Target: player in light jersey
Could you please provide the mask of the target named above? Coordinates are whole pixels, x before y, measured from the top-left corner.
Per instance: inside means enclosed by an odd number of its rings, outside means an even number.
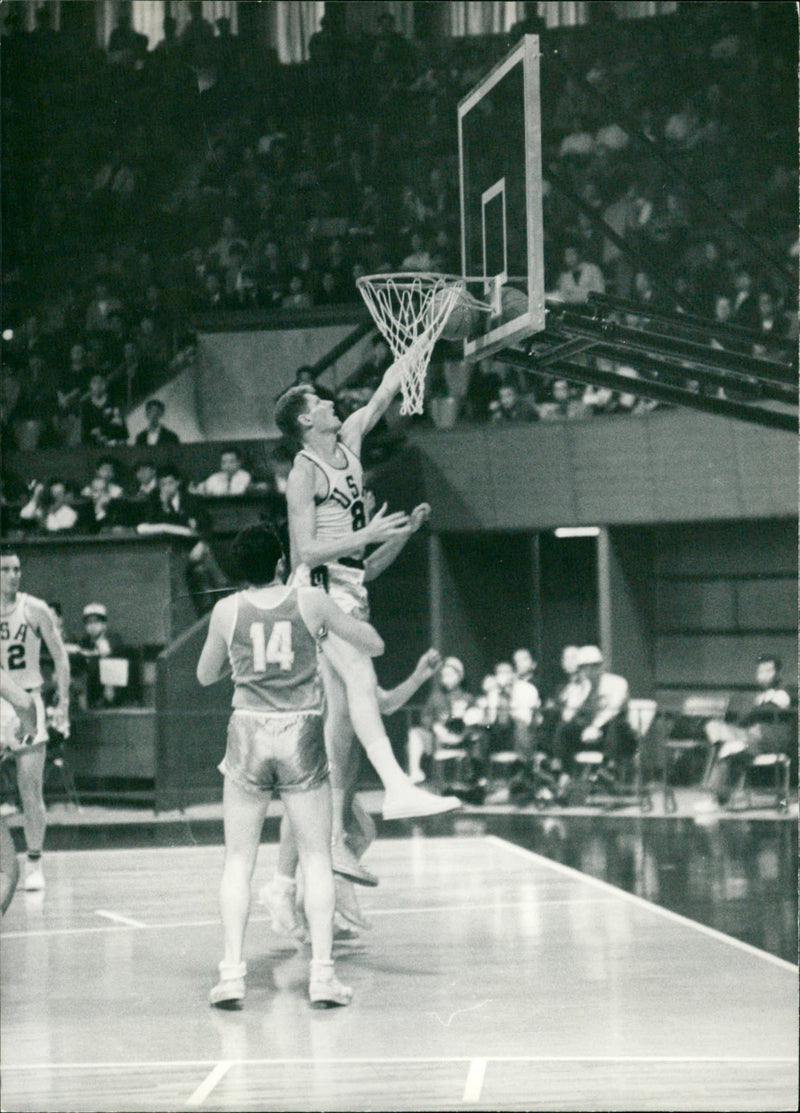
[[[21,687],[5,672],[0,672],[0,761],[11,751],[26,748],[32,744],[36,734],[37,721],[36,710],[32,696]],[[12,899],[18,882],[19,870],[13,839],[4,818],[0,817],[0,913],[4,914]]]
[[[223,805],[225,836],[225,860],[219,896],[226,947],[218,984],[211,990],[210,1003],[219,1007],[237,1007],[245,992],[244,938],[250,905],[250,888],[266,809],[273,790],[279,790],[296,841],[305,879],[305,910],[310,930],[312,953],[309,993],[313,1005],[348,1005],[353,992],[335,978],[331,956],[334,903],[334,884],[331,863],[331,797],[323,725],[323,691],[318,668],[317,641],[336,636],[368,656],[383,653],[383,642],[370,625],[342,612],[321,589],[284,585],[276,570],[282,556],[280,542],[267,526],[253,526],[241,532],[234,543],[233,556],[250,587],[215,604],[197,669],[199,683],[210,685],[231,670],[234,683],[233,705],[224,760],[219,769],[224,773]]]
[[[53,660],[59,701],[54,711],[54,727],[66,736],[69,731],[69,658],[52,613],[44,601],[20,591],[21,569],[19,557],[12,549],[4,549],[0,555],[0,668],[33,698],[37,718],[33,744],[15,751],[18,786],[23,806],[23,819],[27,856],[23,889],[40,891],[45,885],[41,858],[46,828],[46,814],[43,796],[43,782],[48,734],[45,712],[41,691],[43,681],[39,664],[42,640],[47,647]]]
[[[300,582],[320,582],[342,609],[364,616],[368,605],[364,582],[363,557],[366,546],[398,539],[408,528],[408,517],[402,513],[387,514],[386,504],[368,521],[365,507],[360,455],[362,440],[386,411],[400,388],[402,366],[396,362],[389,368],[369,402],[341,423],[331,401],[320,399],[308,385],[290,387],[276,403],[275,420],[282,432],[301,446],[289,476],[286,491],[293,572]],[[385,819],[418,817],[446,812],[462,806],[459,798],[435,796],[415,787],[396,761],[380,715],[375,672],[370,660],[330,637],[321,666],[327,698],[326,741],[332,764],[334,857],[334,870],[362,884],[377,884],[377,878],[366,872],[344,842],[344,805],[347,792],[346,776],[355,732],[386,789],[383,811]]]

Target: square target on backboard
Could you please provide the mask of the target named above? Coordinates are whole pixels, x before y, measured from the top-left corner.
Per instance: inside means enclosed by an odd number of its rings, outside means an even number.
[[[458,111],[463,275],[468,276],[470,292],[489,307],[475,317],[474,325],[465,340],[464,357],[472,361],[542,330],[545,324],[540,103],[538,36],[527,35],[459,102]]]

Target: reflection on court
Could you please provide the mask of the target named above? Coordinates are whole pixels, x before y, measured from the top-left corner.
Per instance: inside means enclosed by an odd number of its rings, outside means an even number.
[[[797,1094],[797,970],[790,963],[495,837],[380,839],[369,854],[382,885],[361,898],[376,927],[336,959],[357,996],[351,1008],[317,1014],[304,999],[308,958],[273,935],[256,905],[248,934],[248,995],[241,1013],[219,1013],[205,1004],[222,939],[215,906],[222,852],[219,847],[57,853],[50,855],[47,895],[19,893],[2,925],[2,1107],[9,1110],[316,1109],[776,1109],[793,1107]],[[263,885],[275,867],[275,846],[264,845],[254,884]]]

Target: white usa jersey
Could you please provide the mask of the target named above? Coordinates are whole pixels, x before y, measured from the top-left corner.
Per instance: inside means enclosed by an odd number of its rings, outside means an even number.
[[[348,537],[367,525],[364,502],[363,471],[360,460],[341,440],[336,443],[344,461],[341,466],[331,465],[323,460],[308,448],[303,448],[300,454],[306,456],[324,475],[326,488],[325,493],[315,495],[316,528],[315,533],[318,541],[337,540]]]
[[[0,665],[20,686],[29,691],[41,688],[43,683],[40,665],[41,635],[37,626],[32,624],[27,603],[29,597],[25,593],[19,592],[12,610],[0,616]]]

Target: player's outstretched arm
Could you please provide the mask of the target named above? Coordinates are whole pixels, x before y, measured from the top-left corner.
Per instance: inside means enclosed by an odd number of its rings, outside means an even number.
[[[313,463],[299,459],[293,467],[287,482],[286,494],[292,546],[293,565],[303,563],[312,568],[361,551],[367,545],[380,544],[403,534],[408,525],[408,516],[403,512],[388,513],[385,504],[364,528],[335,539],[317,539],[315,513]]]
[[[412,673],[396,687],[387,691],[378,687],[378,704],[382,715],[390,715],[405,705],[428,680],[438,672],[442,664],[442,657],[436,649],[429,649],[419,660]]]
[[[204,686],[208,686],[218,681],[230,672],[230,666],[226,633],[231,627],[233,616],[232,610],[233,604],[232,597],[227,597],[216,604],[212,612],[205,642],[197,666],[196,673],[199,683]]]
[[[58,731],[66,734],[69,729],[70,662],[66,647],[56,625],[50,608],[40,600],[30,600],[29,604],[35,624],[39,630],[53,662],[58,695],[56,722]]]
[[[405,546],[412,535],[430,518],[431,509],[428,503],[421,503],[409,515],[407,528],[390,540],[385,542],[366,559],[364,566],[364,581],[368,582],[375,579],[391,565]]]
[[[387,369],[379,386],[366,405],[357,410],[346,419],[341,428],[340,437],[356,455],[360,455],[361,442],[386,412],[400,389],[403,369],[405,365],[403,361],[396,361]]]
[[[345,613],[319,588],[299,588],[298,593],[298,603],[303,620],[311,633],[317,638],[324,629],[335,634],[365,655],[375,657],[382,655],[385,647],[382,638],[370,624]]]

